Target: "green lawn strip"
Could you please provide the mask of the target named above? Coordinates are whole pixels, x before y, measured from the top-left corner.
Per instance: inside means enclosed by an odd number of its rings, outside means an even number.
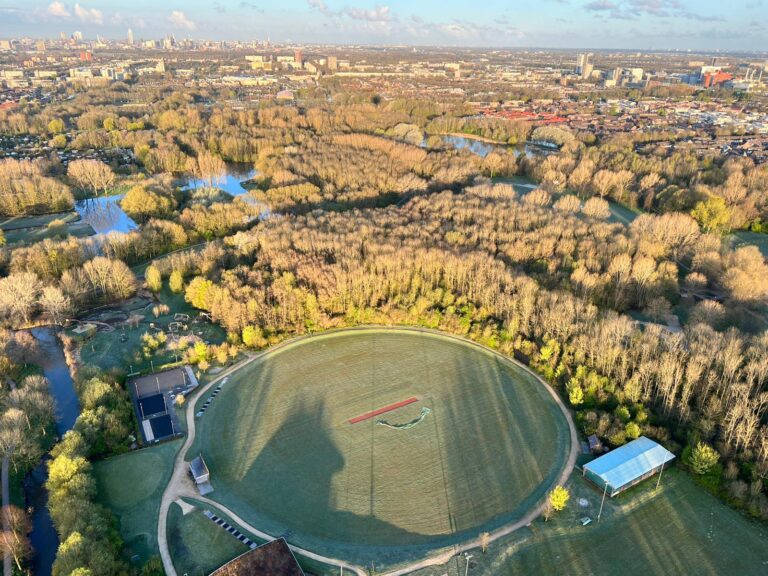
[[[68,224],[62,228],[56,227],[47,227],[25,228],[12,229],[5,233],[6,242],[9,244],[30,244],[41,241],[47,238],[71,236],[79,238],[90,236],[95,234],[94,230],[89,224],[82,222],[73,222]]]
[[[524,369],[503,362],[498,356],[450,338],[403,331],[369,329],[325,334],[293,344],[250,364],[232,376],[197,424],[197,435],[188,457],[202,453],[211,471],[212,497],[271,535],[292,530],[291,542],[314,552],[364,565],[391,566],[414,560],[520,518],[543,496],[567,457],[569,442],[567,423],[546,389]],[[350,426],[347,419],[415,395],[423,399],[386,416],[390,422],[409,422],[418,416],[422,405],[433,410],[422,422],[410,430],[394,430],[376,425],[375,420]],[[209,398],[212,391],[196,399],[196,410]]]
[[[611,215],[608,221],[617,222],[627,225],[631,224],[638,216],[644,213],[641,209],[632,207],[623,203],[608,198],[609,208]]]
[[[502,541],[491,546],[486,554],[475,552],[470,572],[476,575],[555,574],[583,575],[606,574],[653,576],[700,574],[727,574],[752,575],[765,574],[768,563],[768,528],[731,509],[696,485],[686,473],[676,469],[665,470],[658,492],[655,477],[613,499],[607,498],[601,522],[595,522],[602,494],[575,472],[568,485],[572,494],[566,511],[556,515],[546,524],[541,518],[532,524],[530,537],[519,541]],[[418,572],[418,576],[432,576],[455,573],[449,570],[435,568]],[[578,519],[590,515],[593,523],[583,528]],[[577,502],[580,497],[588,498],[589,506],[582,509]],[[462,569],[465,565],[463,559],[458,561]]]
[[[110,509],[118,519],[120,533],[125,543],[125,551],[128,558],[138,556],[142,563],[158,553],[156,534],[159,508],[163,491],[171,476],[175,456],[181,445],[181,439],[169,442],[99,461],[94,464],[94,470],[97,481],[98,493],[98,501]]]
[[[248,547],[240,542],[225,530],[206,517],[201,510],[196,510],[184,515],[178,505],[172,504],[168,513],[167,533],[169,548],[177,573],[189,576],[207,576],[217,568],[236,557],[248,551]]]
[[[52,221],[59,220],[69,223],[76,222],[80,217],[77,212],[66,212],[28,216],[20,216],[0,218],[0,228],[5,232],[18,229],[47,227]]]

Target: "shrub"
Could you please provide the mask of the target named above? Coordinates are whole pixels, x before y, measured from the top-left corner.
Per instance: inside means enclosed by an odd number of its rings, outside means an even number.
[[[719,454],[710,446],[700,441],[692,450],[689,463],[694,473],[700,475],[706,474],[718,462]]]

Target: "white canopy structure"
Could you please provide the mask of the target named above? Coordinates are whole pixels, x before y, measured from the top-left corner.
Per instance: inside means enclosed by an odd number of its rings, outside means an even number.
[[[675,458],[673,454],[651,439],[645,437],[641,437],[590,462],[583,467],[583,475],[603,489],[612,497],[645,479],[662,470],[664,465]]]

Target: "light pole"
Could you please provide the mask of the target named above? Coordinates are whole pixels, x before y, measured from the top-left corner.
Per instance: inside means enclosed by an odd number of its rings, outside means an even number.
[[[466,552],[465,551],[464,556],[466,561],[465,572],[465,576],[467,576],[469,567],[470,559],[474,557]]]

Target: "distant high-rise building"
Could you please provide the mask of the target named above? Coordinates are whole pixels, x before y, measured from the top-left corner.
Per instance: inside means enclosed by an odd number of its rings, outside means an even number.
[[[327,61],[328,69],[334,71],[338,69],[338,60],[336,56],[328,56]]]
[[[127,32],[127,44],[132,46],[134,43],[134,38],[133,33],[131,28],[129,28]]]
[[[593,65],[591,61],[593,54],[591,53],[584,53],[578,55],[577,61],[576,72],[582,79],[586,79],[590,77],[592,73],[593,69]]]
[[[73,40],[77,41],[81,41],[83,38],[83,33],[80,31],[75,31],[72,36]]]
[[[296,49],[294,52],[294,60],[296,64],[298,67],[302,67],[303,63],[303,54],[301,49]]]

